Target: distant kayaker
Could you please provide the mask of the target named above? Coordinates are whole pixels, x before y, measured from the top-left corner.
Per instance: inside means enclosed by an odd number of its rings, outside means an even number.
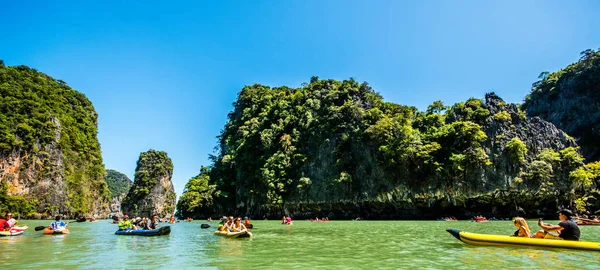
[[[123,218],[123,220],[119,220],[118,224],[119,230],[132,230],[132,224],[130,220],[129,219],[128,215],[124,215]]]
[[[236,218],[234,223],[232,227],[232,231],[234,232],[238,232],[247,231],[247,229],[244,224],[241,223],[241,218],[237,217],[239,218]]]
[[[244,225],[247,226],[251,224],[249,219],[246,215],[244,218]]]
[[[540,238],[551,239],[564,240],[579,241],[580,237],[580,232],[579,228],[575,222],[571,220],[573,216],[572,212],[568,209],[564,209],[559,212],[559,219],[562,221],[557,225],[555,225],[544,223],[539,218],[538,224],[543,230],[538,231],[534,236],[534,238]],[[550,233],[552,232],[559,232],[558,236]]]
[[[63,216],[59,215],[55,217],[55,221],[51,223],[50,228],[51,229],[55,231],[59,230],[58,231],[66,229],[66,228],[68,225],[68,223],[64,223],[66,222],[62,221],[62,217]]]
[[[515,231],[514,236],[530,238],[531,236],[530,230],[527,223],[526,223],[525,219],[520,217],[516,217],[513,221],[514,221],[514,226],[518,228],[518,229],[519,230]]]

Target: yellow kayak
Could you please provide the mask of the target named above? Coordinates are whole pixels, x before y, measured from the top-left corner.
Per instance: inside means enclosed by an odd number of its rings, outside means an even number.
[[[224,236],[230,238],[252,238],[252,233],[248,231],[236,232],[217,231],[215,231],[214,235],[219,235]]]
[[[573,249],[591,251],[600,251],[600,243],[593,242],[575,241],[559,240],[535,238],[513,237],[514,236],[482,234],[472,233],[461,231],[454,229],[447,229],[448,232],[461,241],[468,244],[483,246],[502,246],[525,247],[550,248],[558,248]]]

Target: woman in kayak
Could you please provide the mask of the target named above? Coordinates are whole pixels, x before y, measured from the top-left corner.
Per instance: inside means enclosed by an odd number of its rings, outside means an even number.
[[[237,218],[236,218],[234,223],[232,227],[233,232],[238,232],[247,231],[247,229],[244,224],[241,223],[241,218],[239,217]]]
[[[530,238],[531,236],[530,230],[527,223],[526,223],[525,219],[520,217],[516,217],[513,221],[514,221],[514,226],[518,228],[518,229],[519,230],[515,231],[514,236]]]

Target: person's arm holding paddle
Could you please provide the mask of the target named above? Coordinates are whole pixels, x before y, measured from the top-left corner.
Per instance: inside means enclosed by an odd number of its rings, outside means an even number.
[[[562,230],[564,228],[558,225],[554,225],[545,223],[544,224],[540,218],[538,221],[538,226],[540,226],[544,231],[549,232],[558,232]]]

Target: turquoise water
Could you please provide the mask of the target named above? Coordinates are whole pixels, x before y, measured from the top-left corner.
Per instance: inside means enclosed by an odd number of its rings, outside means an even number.
[[[493,221],[488,223],[431,221],[332,221],[328,223],[312,223],[308,221],[295,221],[293,226],[280,225],[278,221],[254,221],[254,239],[231,239],[213,235],[213,229],[200,229],[201,221],[171,224],[171,235],[158,237],[126,236],[115,236],[116,225],[103,221],[70,224],[71,234],[47,236],[33,230],[35,226],[50,224],[50,221],[20,221],[30,227],[24,235],[13,237],[0,237],[0,269],[68,269],[81,268],[100,269],[104,268],[153,269],[157,268],[168,269],[374,269],[404,269],[409,268],[424,269],[456,269],[555,268],[600,269],[600,253],[559,249],[538,249],[470,246],[459,241],[446,232],[447,227],[478,233],[512,234],[515,229],[510,221]],[[600,242],[600,226],[581,227],[582,240]],[[534,232],[538,226],[532,221],[528,223]],[[213,228],[218,223],[212,221]]]

